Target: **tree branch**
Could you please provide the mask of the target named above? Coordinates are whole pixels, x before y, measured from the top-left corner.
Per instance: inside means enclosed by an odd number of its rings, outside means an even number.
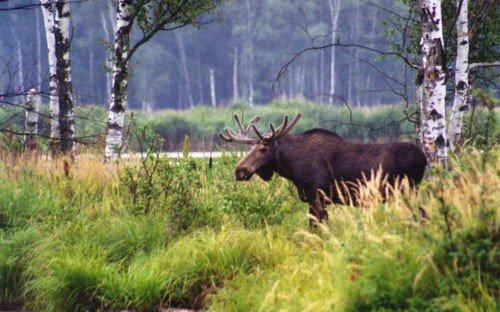
[[[496,67],[500,66],[500,62],[480,62],[476,63],[473,63],[469,65],[469,70],[472,70],[477,68],[486,67]]]

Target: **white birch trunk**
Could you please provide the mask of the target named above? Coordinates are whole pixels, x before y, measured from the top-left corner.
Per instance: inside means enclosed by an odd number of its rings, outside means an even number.
[[[329,0],[330,13],[332,28],[331,39],[332,39],[331,43],[335,44],[337,37],[337,33],[339,18],[341,0]],[[333,46],[331,49],[330,74],[330,86],[329,105],[333,105],[334,101],[334,97],[336,96],[336,78],[335,80],[336,74],[336,50]]]
[[[57,88],[58,92],[59,106],[60,145],[61,152],[65,154],[68,153],[72,155],[76,155],[75,127],[73,109],[72,82],[71,78],[70,31],[70,10],[68,0],[56,0],[56,7],[54,19],[54,29],[56,48],[56,75],[58,84]]]
[[[48,54],[48,61],[50,78],[49,83],[49,104],[51,123],[51,133],[50,135],[51,139],[50,148],[52,149],[52,153],[55,153],[55,150],[60,138],[59,117],[59,103],[57,94],[56,63],[55,38],[54,31],[54,16],[55,6],[48,0],[40,0],[45,30]]]
[[[193,108],[194,106],[193,96],[191,86],[191,81],[188,68],[188,64],[184,43],[182,37],[179,33],[180,32],[174,32],[179,51],[181,69],[182,75],[184,79],[185,85],[185,92],[186,90],[189,106],[189,108]]]
[[[215,84],[215,80],[214,69],[212,68],[211,67],[209,71],[210,79],[210,88],[211,100],[211,104],[214,108],[216,105],[216,99]]]
[[[468,60],[469,48],[468,25],[468,0],[457,0],[458,14],[456,23],[457,39],[457,53],[455,67],[455,87],[454,100],[449,124],[448,133],[449,142],[451,151],[456,151],[457,147],[461,144],[464,113],[469,110],[468,103],[469,93],[470,85],[469,87],[468,69],[469,65]]]
[[[250,0],[246,0],[247,14],[247,30],[249,49],[249,54],[248,77],[248,86],[249,90],[248,101],[251,108],[254,103],[254,88],[253,81],[254,77],[253,73],[254,63],[254,53],[252,25],[253,22],[252,19]]]
[[[446,117],[445,114],[445,97],[446,93],[444,44],[442,27],[441,0],[421,0],[420,4],[422,28],[421,47],[423,58],[424,83],[423,108],[423,141],[424,149],[430,165],[440,164],[446,166],[448,156],[447,151]]]
[[[38,121],[39,99],[39,95],[37,94],[35,89],[30,89],[28,95],[28,99],[26,105],[25,127],[24,146],[25,150],[31,150],[36,148],[36,137],[38,133]]]
[[[235,100],[239,99],[239,95],[238,76],[238,49],[236,45],[233,48],[233,74],[232,78],[233,92],[233,100]]]
[[[122,148],[123,132],[126,106],[127,102],[128,70],[130,47],[130,36],[132,25],[132,21],[130,17],[130,13],[132,9],[131,1],[127,0],[118,0],[116,23],[114,37],[114,55],[112,75],[112,90],[110,102],[110,108],[107,123],[107,131],[105,151],[105,156],[106,160],[119,157]]]

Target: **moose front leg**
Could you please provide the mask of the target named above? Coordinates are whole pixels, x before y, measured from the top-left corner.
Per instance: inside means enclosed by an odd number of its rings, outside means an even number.
[[[331,201],[321,189],[318,189],[316,192],[315,200],[309,203],[309,212],[311,216],[309,221],[311,226],[316,222],[325,223],[328,221],[328,213],[326,207]]]

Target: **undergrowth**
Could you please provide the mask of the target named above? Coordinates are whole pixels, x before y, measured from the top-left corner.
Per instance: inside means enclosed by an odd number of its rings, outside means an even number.
[[[308,226],[307,205],[299,201],[294,187],[284,179],[275,176],[269,183],[256,179],[243,183],[235,183],[233,173],[237,158],[228,155],[218,159],[175,159],[157,158],[153,152],[145,158],[105,163],[95,155],[81,155],[73,165],[66,159],[52,160],[8,155],[0,165],[0,309],[59,311],[118,310],[157,311],[163,308],[180,307],[218,311],[358,311],[362,310],[497,311],[500,307],[500,232],[499,228],[500,150],[496,147],[486,152],[470,149],[454,160],[450,171],[433,173],[432,178],[423,182],[418,192],[394,192],[390,200],[382,201],[372,189],[379,188],[375,183],[362,190],[361,206],[335,205],[329,207],[330,222],[313,229]]]

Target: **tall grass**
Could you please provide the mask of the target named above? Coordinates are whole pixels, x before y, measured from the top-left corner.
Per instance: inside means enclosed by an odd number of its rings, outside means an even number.
[[[74,165],[64,159],[48,161],[30,158],[12,158],[0,164],[0,280],[1,308],[52,311],[123,310],[155,311],[168,307],[202,308],[213,311],[301,311],[426,310],[449,311],[465,310],[494,311],[499,309],[500,285],[500,232],[499,228],[500,150],[496,147],[486,153],[473,149],[453,160],[452,171],[433,173],[432,179],[424,181],[418,192],[401,192],[394,190],[388,201],[382,201],[374,190],[379,188],[376,181],[360,190],[360,207],[333,205],[329,207],[330,222],[313,230],[308,226],[307,205],[298,200],[294,186],[278,176],[267,183],[257,179],[244,183],[234,183],[233,172],[237,158],[226,156],[214,161],[189,159],[151,159],[106,163],[92,155],[81,156]]]

